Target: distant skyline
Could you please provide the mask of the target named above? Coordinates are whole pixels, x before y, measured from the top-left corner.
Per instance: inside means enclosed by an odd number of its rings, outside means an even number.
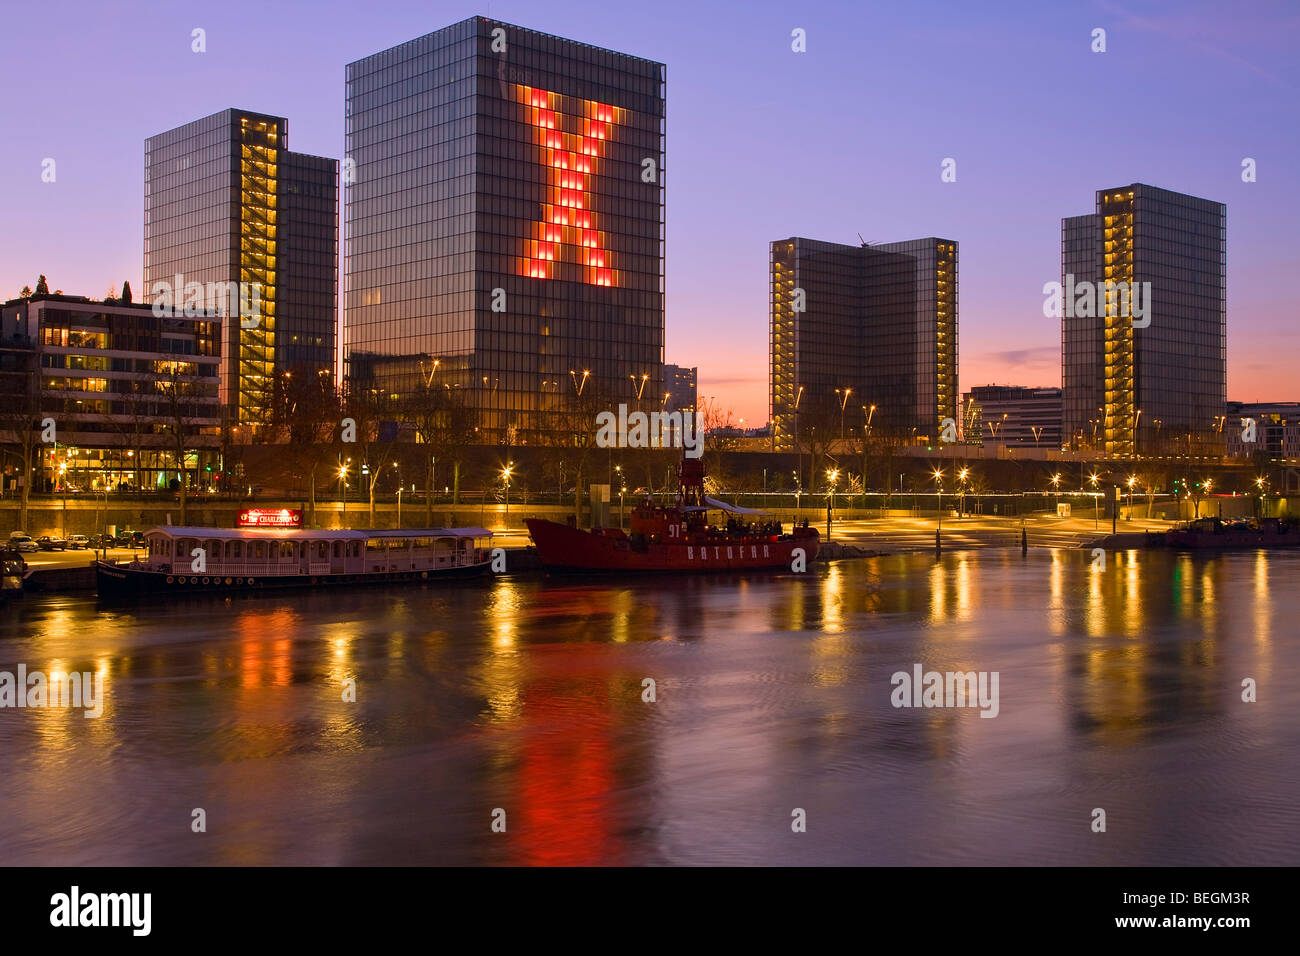
[[[961,244],[960,391],[982,384],[1060,385],[1060,323],[1042,316],[1043,284],[1060,278],[1060,219],[1090,210],[1095,190],[1118,183],[1143,182],[1227,204],[1229,400],[1300,401],[1293,364],[1300,342],[1292,280],[1297,271],[1297,159],[1300,155],[1300,10],[1282,2],[1227,9],[1207,3],[1006,3],[990,11],[957,3],[879,10],[852,3],[711,5],[672,3],[614,9],[600,2],[514,3],[247,3],[192,8],[162,3],[57,2],[7,10],[7,87],[0,111],[8,136],[0,161],[5,229],[0,230],[0,297],[9,298],[45,272],[52,289],[98,297],[127,279],[141,299],[144,138],[231,106],[289,117],[295,150],[343,159],[344,64],[476,14],[667,63],[667,362],[699,367],[699,395],[714,395],[750,427],[768,419],[768,242],[791,234],[842,243],[950,236]],[[940,163],[955,158],[957,182],[940,182]],[[1089,51],[1094,28],[1106,29],[1106,53]],[[1242,183],[1241,162],[1255,159],[1259,181]],[[806,30],[807,53],[791,52],[793,29]],[[190,51],[194,28],[206,31],[206,53]],[[41,182],[44,159],[55,160],[56,182]]]

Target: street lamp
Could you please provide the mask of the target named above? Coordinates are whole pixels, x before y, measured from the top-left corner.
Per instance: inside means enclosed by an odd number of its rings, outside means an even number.
[[[342,486],[343,514],[346,515],[347,499],[347,479],[349,474],[349,470],[346,464],[340,462],[337,474]],[[348,462],[351,462],[349,457]]]
[[[942,468],[937,468],[932,472],[932,476],[936,482],[938,494],[938,528],[941,532],[942,522],[942,480],[944,472]]]
[[[508,462],[503,468],[501,474],[504,483],[505,497],[505,513],[508,518],[509,512],[509,495],[510,481],[513,471],[513,462]]]
[[[581,397],[583,389],[590,374],[590,370],[583,370],[582,377],[580,383],[574,370],[570,370],[570,374],[573,381],[577,396]]]
[[[1095,472],[1088,476],[1094,490],[1094,529],[1099,528],[1099,508],[1100,494],[1096,491],[1099,480],[1099,475]]]
[[[839,473],[837,469],[826,469],[826,475],[828,486],[827,513],[827,540],[831,540],[831,527],[835,485],[837,481]]]
[[[961,495],[959,507],[959,515],[964,515],[964,499],[966,482],[969,475],[969,467],[963,467],[959,473],[959,478]]]
[[[621,489],[620,494],[620,531],[623,527],[624,520],[623,515],[624,511],[623,492]],[[620,489],[624,488],[621,465],[615,466],[614,470],[619,479]],[[611,475],[611,486],[613,484]]]

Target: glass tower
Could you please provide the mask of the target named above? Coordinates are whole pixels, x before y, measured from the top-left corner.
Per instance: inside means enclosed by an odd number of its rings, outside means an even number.
[[[611,405],[655,402],[662,385],[664,321],[664,65],[477,16],[347,65],[344,291],[346,360],[352,385],[375,389],[396,402],[410,388],[440,384],[466,390],[485,439],[510,444],[543,441],[580,390],[592,389]]]
[[[1062,219],[1062,361],[1064,394],[1064,441],[1121,458],[1141,452],[1157,454],[1187,453],[1214,443],[1226,398],[1226,205],[1137,183],[1096,192],[1096,214]]]
[[[833,402],[836,427],[846,435],[869,424],[878,433],[889,431],[910,440],[936,441],[944,419],[957,416],[958,243],[934,237],[897,243],[852,246],[794,237],[770,244],[770,412],[776,449],[793,450],[798,417],[822,416]]]
[[[337,319],[337,160],[287,151],[287,119],[231,108],[145,140],[145,295],[156,299],[155,284],[166,284],[178,309],[195,294],[222,315],[221,399],[229,421],[255,429],[267,420],[276,372],[297,369],[306,373],[332,373]]]

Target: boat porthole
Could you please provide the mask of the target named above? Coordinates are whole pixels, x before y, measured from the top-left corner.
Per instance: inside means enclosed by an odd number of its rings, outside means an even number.
[[[187,583],[187,580],[185,576],[178,576],[178,583],[183,585]]]
[[[174,577],[169,575],[166,579],[166,583],[170,584],[174,583]]]
[[[231,577],[227,577],[224,582],[227,586],[231,585],[232,581]]]
[[[423,579],[427,579],[428,575],[428,573],[426,572],[422,572],[421,574],[421,578]]]
[[[210,578],[208,577],[203,577],[202,582],[204,585],[208,585],[210,582]]]
[[[247,579],[247,583],[250,585],[254,584],[255,579],[251,577]]]

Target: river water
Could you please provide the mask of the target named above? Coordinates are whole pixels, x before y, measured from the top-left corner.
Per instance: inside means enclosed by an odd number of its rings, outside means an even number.
[[[27,595],[0,612],[0,670],[87,671],[103,675],[105,704],[98,719],[71,708],[0,709],[0,864],[1300,864],[1300,592],[1300,554],[1252,552],[1197,557],[1155,552],[1112,553],[1099,571],[1086,551],[985,551],[833,562],[803,575],[632,579],[501,578],[477,584],[191,599],[113,609],[83,595]],[[923,670],[999,673],[997,717],[981,717],[979,707],[894,708],[892,674]],[[1242,702],[1244,678],[1255,680],[1257,702]],[[1094,832],[1095,809],[1105,810],[1105,832]]]

